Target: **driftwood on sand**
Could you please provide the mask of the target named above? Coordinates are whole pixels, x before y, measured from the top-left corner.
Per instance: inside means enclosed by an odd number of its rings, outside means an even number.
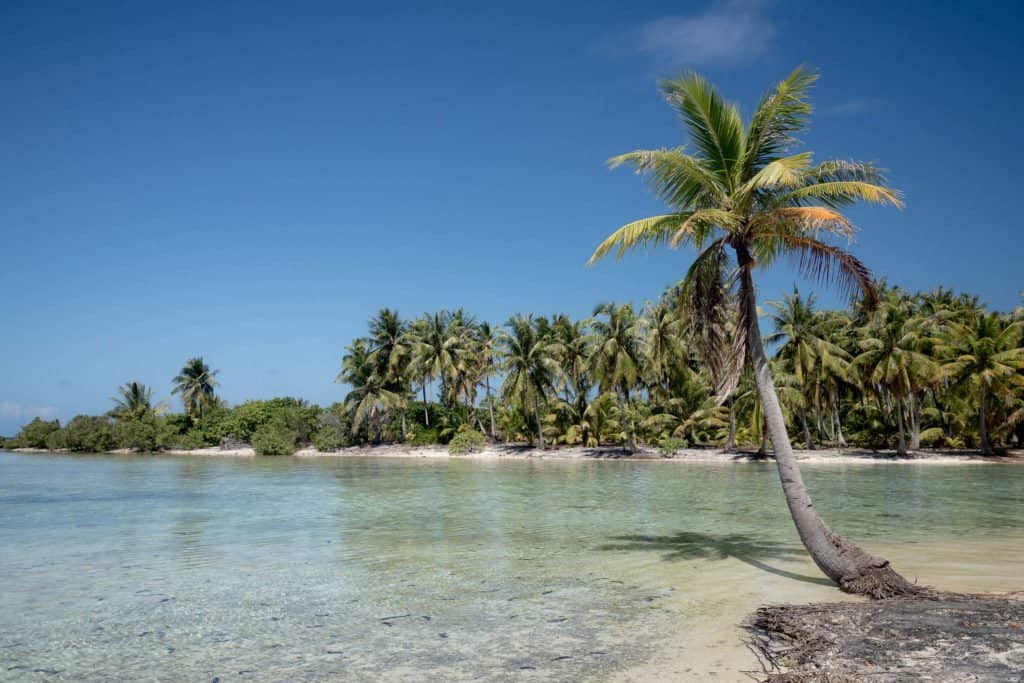
[[[871,681],[940,681],[947,683],[966,681],[1024,681],[1024,594],[1001,595],[934,594],[929,598],[898,598],[878,601],[765,607],[758,610],[750,623],[751,645],[763,664],[765,682],[780,683]]]

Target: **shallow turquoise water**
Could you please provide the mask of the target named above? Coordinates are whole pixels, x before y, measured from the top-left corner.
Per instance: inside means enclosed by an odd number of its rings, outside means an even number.
[[[623,675],[673,651],[672,671],[683,677],[715,669],[721,680],[742,680],[732,626],[763,601],[838,599],[806,559],[787,515],[772,464],[719,465],[660,462],[505,461],[350,458],[207,458],[0,455],[0,680],[323,680],[592,680]],[[945,587],[980,590],[1024,589],[1024,466],[821,466],[803,468],[819,508],[836,529],[886,554],[905,573]]]

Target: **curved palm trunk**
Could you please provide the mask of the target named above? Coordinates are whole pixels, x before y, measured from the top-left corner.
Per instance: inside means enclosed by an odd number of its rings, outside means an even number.
[[[920,594],[925,590],[911,583],[892,569],[887,560],[872,555],[832,531],[817,512],[803,480],[789,440],[784,418],[765,354],[756,314],[756,298],[750,271],[752,260],[746,249],[741,246],[736,249],[740,267],[740,298],[748,314],[743,317],[746,330],[748,356],[752,365],[786,501],[801,540],[817,566],[845,592],[866,595],[875,598]]]
[[[990,443],[988,434],[986,416],[987,392],[983,384],[980,392],[979,413],[979,426],[981,453],[983,455],[993,455],[994,451]]]

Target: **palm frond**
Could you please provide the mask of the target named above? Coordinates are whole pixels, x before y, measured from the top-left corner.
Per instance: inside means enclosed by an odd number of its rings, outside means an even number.
[[[688,213],[676,213],[645,218],[626,224],[614,232],[599,245],[588,261],[589,266],[605,257],[612,252],[616,250],[616,258],[621,258],[628,251],[639,246],[651,246],[666,242],[692,214]]]
[[[883,171],[872,163],[859,161],[836,159],[829,159],[818,164],[807,171],[806,176],[809,182],[850,181],[859,181],[884,186],[888,184]]]
[[[759,170],[737,190],[737,195],[745,196],[757,190],[784,187],[799,187],[805,183],[805,172],[810,166],[813,155],[809,152],[805,152],[773,160]]]
[[[753,222],[755,226],[761,226],[771,231],[807,235],[816,235],[820,232],[824,231],[841,236],[849,240],[855,236],[857,229],[845,216],[832,208],[817,206],[799,206],[773,209],[762,212],[756,216]]]
[[[685,154],[682,147],[674,149],[638,150],[614,157],[608,160],[609,167],[613,169],[627,164],[633,167],[638,174],[645,175],[649,184],[657,195],[670,206],[684,209],[696,206],[720,203],[724,198],[726,193],[719,180],[713,172],[707,168],[701,159]]]
[[[700,249],[715,227],[728,231],[731,231],[739,227],[741,223],[738,217],[731,212],[723,209],[704,209],[692,213],[679,227],[670,238],[668,243],[671,248],[675,248],[686,242],[692,242]]]
[[[856,180],[846,180],[844,181],[834,181],[816,182],[790,191],[781,195],[775,203],[777,205],[801,205],[817,201],[833,207],[844,206],[863,201],[867,203],[886,204],[899,208],[903,207],[901,193],[877,184]]]
[[[739,176],[739,165],[743,160],[745,145],[745,134],[741,117],[737,108],[724,100],[708,81],[692,71],[679,78],[662,81],[661,88],[668,102],[676,108],[688,130],[694,143],[706,159],[709,167],[730,192],[735,189]]]
[[[859,294],[863,297],[862,301],[870,307],[877,301],[877,291],[870,270],[856,257],[842,249],[809,236],[783,233],[761,234],[756,240],[778,243],[776,248],[796,259],[798,271],[805,277],[826,284],[835,286],[839,292],[852,298]]]
[[[687,315],[697,351],[708,368],[716,387],[716,400],[721,404],[735,389],[742,367],[745,349],[744,342],[736,340],[743,334],[735,334],[729,339],[726,311],[730,293],[729,274],[730,266],[726,238],[722,237],[714,242],[694,260],[683,281],[682,290],[682,300],[687,309]]]
[[[762,98],[751,120],[747,138],[746,158],[744,163],[746,175],[751,175],[787,149],[795,142],[793,135],[804,128],[813,108],[808,99],[811,88],[817,79],[817,75],[803,67],[798,67]]]

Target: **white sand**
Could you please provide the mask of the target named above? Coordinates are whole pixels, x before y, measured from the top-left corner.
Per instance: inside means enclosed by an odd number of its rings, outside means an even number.
[[[739,463],[772,461],[757,458],[752,451],[729,451],[713,448],[692,448],[679,450],[672,457],[662,457],[658,450],[644,446],[631,455],[616,447],[583,448],[579,447],[562,447],[544,450],[524,445],[489,445],[481,452],[450,457],[445,446],[412,447],[400,444],[387,445],[350,447],[331,452],[321,452],[312,447],[302,448],[295,453],[294,457],[377,457],[492,460],[522,460],[526,459],[569,460],[630,460],[671,463]],[[940,465],[1024,464],[1024,451],[1012,451],[1005,457],[988,458],[966,451],[927,450],[914,452],[908,456],[899,456],[892,450],[873,451],[858,449],[822,449],[813,451],[796,450],[798,461],[808,463],[857,464],[917,464]],[[166,455],[213,457],[253,457],[257,454],[252,447],[229,449],[208,447],[199,449],[171,449],[161,452]],[[25,453],[55,453],[68,452],[21,448],[14,451]],[[120,449],[110,453],[121,455],[132,454],[130,449]]]

